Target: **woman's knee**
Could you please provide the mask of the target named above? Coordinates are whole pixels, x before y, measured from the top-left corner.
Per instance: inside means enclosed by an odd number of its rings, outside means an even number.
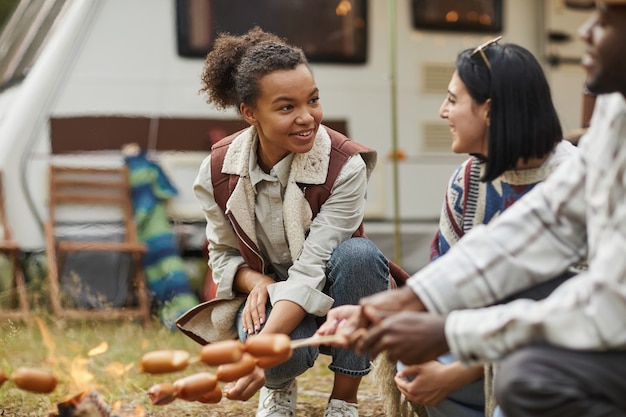
[[[336,268],[339,266],[344,266],[349,267],[356,271],[361,270],[370,270],[374,267],[384,269],[388,273],[389,268],[387,260],[380,250],[371,240],[364,238],[350,238],[343,242],[334,250],[328,263],[328,268]]]
[[[353,238],[344,242],[336,249],[328,263],[326,273],[328,280],[328,294],[335,299],[335,305],[352,304],[358,303],[359,299],[377,292],[385,290],[389,287],[389,265],[387,260],[374,243],[364,238]]]

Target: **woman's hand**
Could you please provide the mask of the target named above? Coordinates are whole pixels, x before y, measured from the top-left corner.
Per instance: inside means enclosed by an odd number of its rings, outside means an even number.
[[[237,272],[235,279],[235,290],[238,292],[248,294],[242,314],[242,325],[245,332],[249,334],[254,334],[259,332],[262,326],[267,321],[266,312],[266,305],[269,297],[267,287],[275,282],[271,277],[255,271],[248,267],[242,267]]]
[[[344,334],[343,331],[347,329],[346,324],[359,318],[361,306],[355,305],[343,305],[331,309],[326,316],[326,320],[318,329],[315,334],[315,335],[319,336],[339,334]],[[343,341],[335,343],[333,345],[346,348],[349,346],[348,337]]]
[[[422,364],[406,366],[396,374],[395,379],[396,384],[401,392],[410,400],[415,403],[427,406],[436,406],[453,392],[463,386],[481,378],[484,374],[484,366],[466,367],[457,361],[450,364],[443,364],[437,361],[429,361]],[[407,380],[407,377],[412,377],[412,380]]]
[[[334,334],[352,317],[357,317],[360,313],[360,307],[357,305],[343,305],[331,309],[327,314],[326,320],[318,329],[316,333],[318,335],[330,335]]]
[[[258,282],[250,291],[247,297],[244,308],[242,312],[242,324],[244,331],[248,333],[249,335],[258,333],[261,329],[262,325],[266,322],[266,306],[269,297],[267,287],[275,282],[270,279],[271,282],[264,280]]]
[[[437,361],[429,361],[422,364],[407,366],[397,373],[394,379],[400,391],[412,402],[426,406],[435,406],[445,399],[455,388],[454,381],[447,377],[446,370],[447,365],[442,364]],[[413,379],[409,381],[406,377],[412,377]]]
[[[225,397],[231,400],[248,401],[256,392],[262,388],[265,383],[265,377],[264,370],[257,366],[253,372],[243,377],[232,383],[229,383],[224,386],[223,392]]]

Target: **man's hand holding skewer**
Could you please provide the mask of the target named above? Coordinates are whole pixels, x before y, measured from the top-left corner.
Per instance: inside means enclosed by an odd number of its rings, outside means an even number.
[[[338,346],[355,349],[360,355],[367,354],[374,358],[383,351],[388,351],[392,361],[400,360],[407,364],[415,364],[430,360],[449,350],[444,332],[445,318],[426,312],[423,304],[416,294],[407,286],[400,289],[385,291],[362,299],[358,306],[340,306],[329,311],[326,322],[320,327],[317,334],[324,335],[340,333],[347,337]]]

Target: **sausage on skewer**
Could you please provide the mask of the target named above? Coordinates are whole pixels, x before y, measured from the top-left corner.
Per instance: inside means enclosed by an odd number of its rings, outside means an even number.
[[[214,390],[213,390],[202,395],[198,397],[196,401],[207,404],[215,404],[220,402],[222,398],[222,391],[218,384]]]
[[[38,393],[51,393],[56,388],[58,381],[54,375],[48,372],[39,369],[22,367],[14,371],[11,377],[16,386],[23,390]]]
[[[208,344],[202,347],[200,357],[201,361],[210,366],[217,366],[228,363],[233,363],[237,362],[242,358],[244,351],[244,346],[239,340],[226,340]]]
[[[200,372],[202,373],[193,374],[182,378],[175,381],[173,384],[176,390],[176,397],[187,401],[196,401],[201,396],[214,390],[217,385],[217,379],[214,374],[207,372]]]
[[[291,340],[290,337],[284,334],[262,334],[249,337],[245,342],[244,347],[246,351],[256,357],[258,366],[265,369],[273,367],[289,360],[293,354],[293,350],[300,347],[316,345],[341,341],[343,336],[336,335],[326,336],[315,336],[305,339]]]
[[[143,355],[140,365],[140,371],[143,372],[153,374],[159,374],[179,371],[184,369],[188,366],[190,357],[189,353],[183,350],[175,350],[161,350],[149,352]]]
[[[282,356],[291,351],[291,340],[288,335],[276,333],[275,334],[269,333],[261,333],[247,338],[244,344],[245,351],[256,357]]]
[[[171,383],[162,383],[153,385],[148,391],[148,395],[153,405],[165,405],[170,403],[174,401],[177,397],[176,391],[176,387]]]
[[[239,361],[235,363],[223,364],[217,368],[216,375],[218,380],[226,382],[232,382],[254,371],[257,362],[255,357],[248,353],[244,353]]]
[[[0,388],[6,381],[10,380],[9,379],[6,375],[1,369],[0,372]]]

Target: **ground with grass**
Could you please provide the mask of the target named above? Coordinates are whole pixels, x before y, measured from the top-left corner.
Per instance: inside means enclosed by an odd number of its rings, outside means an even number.
[[[194,356],[199,352],[200,346],[179,332],[172,332],[155,323],[149,328],[133,322],[59,322],[41,313],[27,324],[7,321],[0,323],[0,370],[10,377],[13,370],[22,366],[42,368],[52,372],[59,380],[59,386],[50,394],[37,394],[20,390],[10,380],[0,387],[0,415],[17,417],[46,416],[57,412],[57,404],[82,392],[96,390],[101,399],[122,417],[209,416],[253,416],[256,410],[257,396],[247,402],[237,402],[224,399],[216,405],[207,405],[177,400],[165,406],[153,406],[147,395],[148,388],[158,382],[172,381],[188,374],[211,369],[200,363],[191,365],[183,371],[174,374],[158,375],[148,375],[139,372],[138,365],[143,354],[149,351],[164,349],[184,349]],[[332,384],[333,376],[327,368],[329,357],[321,356],[314,367],[299,378],[298,415],[315,417],[322,416]],[[376,383],[371,375],[363,379],[360,394],[360,416],[385,416],[383,402]]]

